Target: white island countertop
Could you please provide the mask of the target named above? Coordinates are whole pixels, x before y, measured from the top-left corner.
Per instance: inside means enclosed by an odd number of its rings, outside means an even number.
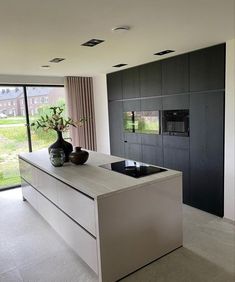
[[[136,178],[122,174],[98,166],[113,162],[117,162],[125,159],[114,156],[90,151],[89,152],[89,157],[87,162],[83,165],[75,165],[70,162],[61,167],[55,167],[50,163],[48,151],[47,149],[40,150],[30,153],[20,153],[19,158],[27,162],[78,190],[95,199],[97,198],[109,196],[123,189],[132,189],[147,183],[158,182],[183,174],[181,172],[167,169],[167,171],[146,176],[140,178]]]

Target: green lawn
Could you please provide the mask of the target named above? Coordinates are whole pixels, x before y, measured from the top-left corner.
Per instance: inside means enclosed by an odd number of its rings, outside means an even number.
[[[0,189],[3,188],[20,184],[20,179],[18,163],[18,154],[24,152],[28,152],[28,144],[26,128],[25,126],[19,126],[20,123],[25,125],[25,120],[22,118],[9,118],[0,120]],[[42,130],[37,130],[31,129],[32,145],[34,151],[39,149],[46,148],[56,140],[56,132],[51,131],[49,132],[45,132]],[[6,127],[1,125],[10,125],[16,124],[16,126],[12,126]]]
[[[8,162],[3,165],[5,166],[3,166],[0,161],[0,189],[3,188],[20,184],[20,177],[19,173],[18,160],[13,160],[15,161]]]
[[[9,118],[0,119],[0,125],[15,124],[25,124],[26,122],[25,117],[7,117]]]

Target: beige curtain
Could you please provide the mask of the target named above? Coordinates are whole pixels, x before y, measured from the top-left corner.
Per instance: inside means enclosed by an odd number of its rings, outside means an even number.
[[[84,123],[82,127],[73,128],[75,127],[70,127],[70,132],[72,140],[72,144],[75,146],[79,146],[91,150],[96,150],[96,144],[95,121],[94,105],[93,92],[93,85],[91,77],[65,77],[65,84],[66,94],[68,109],[68,113],[71,118],[75,121],[79,120],[79,119],[84,117],[87,119]]]

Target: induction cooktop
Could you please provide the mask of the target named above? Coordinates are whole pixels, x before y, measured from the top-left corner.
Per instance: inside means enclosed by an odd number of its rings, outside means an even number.
[[[120,161],[106,164],[100,166],[100,167],[117,172],[123,174],[136,178],[138,178],[146,176],[157,173],[160,173],[168,170],[159,167],[153,166],[143,163],[131,160],[122,160],[124,161]]]

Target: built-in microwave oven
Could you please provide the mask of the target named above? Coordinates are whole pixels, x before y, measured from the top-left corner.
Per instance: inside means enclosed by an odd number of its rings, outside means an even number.
[[[162,113],[162,134],[167,135],[190,136],[189,135],[189,111],[188,109],[185,109],[181,110],[164,110]]]

